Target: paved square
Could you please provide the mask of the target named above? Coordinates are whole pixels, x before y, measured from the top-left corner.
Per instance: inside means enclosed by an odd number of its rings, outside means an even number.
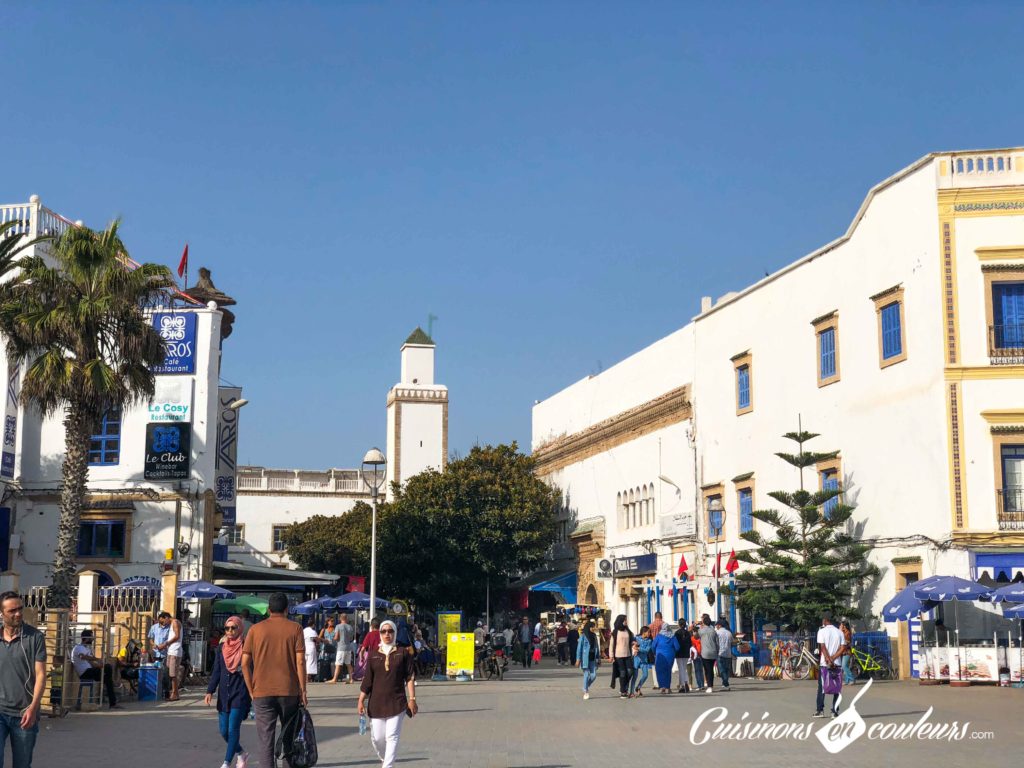
[[[1006,766],[1018,764],[1024,749],[1024,731],[1021,724],[1024,690],[976,686],[965,690],[897,682],[874,683],[856,706],[868,731],[839,754],[829,755],[813,733],[802,739],[789,738],[712,741],[694,747],[689,740],[694,721],[714,706],[728,709],[727,723],[769,722],[816,730],[833,724],[812,718],[815,683],[737,679],[729,693],[655,695],[623,702],[609,687],[610,668],[602,667],[590,701],[581,701],[579,672],[547,663],[530,671],[514,667],[503,682],[421,683],[417,691],[422,713],[404,726],[398,764],[416,767],[555,768],[574,766],[621,768],[655,761],[666,766],[708,761],[715,764],[881,766],[902,762],[915,766]],[[141,765],[180,768],[219,768],[224,755],[214,709],[203,706],[200,693],[193,690],[176,704],[130,704],[121,712],[74,713],[62,720],[42,720],[34,766],[137,768]],[[320,768],[372,767],[379,765],[367,738],[358,736],[355,708],[357,686],[311,685],[311,706],[320,748]],[[968,723],[963,740],[880,740],[877,732],[920,721],[932,706],[929,724]],[[243,725],[242,742],[247,749],[255,748],[255,729],[249,721]],[[717,725],[708,718],[695,734],[698,742]],[[851,699],[862,687],[847,690]]]

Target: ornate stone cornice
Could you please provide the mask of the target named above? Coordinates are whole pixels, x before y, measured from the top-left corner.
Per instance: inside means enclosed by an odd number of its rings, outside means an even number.
[[[395,387],[388,393],[387,400],[388,407],[394,402],[429,403],[448,404],[448,393],[447,389],[430,389]]]
[[[576,463],[664,427],[690,418],[692,412],[689,385],[685,385],[646,402],[608,418],[579,432],[564,436],[542,445],[533,451],[537,476],[543,476],[563,467]]]

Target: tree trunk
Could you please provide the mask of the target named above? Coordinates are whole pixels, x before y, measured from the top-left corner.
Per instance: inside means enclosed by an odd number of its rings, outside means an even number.
[[[70,608],[75,585],[76,558],[82,508],[86,491],[88,471],[88,454],[90,434],[84,408],[79,404],[72,402],[68,406],[64,421],[65,433],[65,454],[62,466],[62,486],[60,506],[60,516],[57,533],[57,544],[54,555],[52,581],[47,600],[47,608]]]

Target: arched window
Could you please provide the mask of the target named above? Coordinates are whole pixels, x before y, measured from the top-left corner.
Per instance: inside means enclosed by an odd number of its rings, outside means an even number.
[[[621,529],[625,527],[625,521],[623,511],[623,507],[622,494],[617,492],[616,505],[616,514],[618,526]]]
[[[632,490],[630,490],[628,496],[627,519],[627,523],[626,528],[635,526],[635,509],[634,494]]]
[[[644,505],[643,498],[640,487],[636,487],[636,494],[637,503],[636,508],[636,518],[635,525],[639,526],[643,525],[643,509]]]
[[[650,486],[649,517],[648,524],[654,524],[655,520],[655,508],[654,483],[652,482]]]

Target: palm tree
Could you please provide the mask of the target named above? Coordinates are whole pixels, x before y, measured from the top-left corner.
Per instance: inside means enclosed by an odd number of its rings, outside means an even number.
[[[65,437],[59,521],[48,607],[70,608],[81,512],[86,492],[90,440],[95,426],[106,412],[150,399],[155,391],[152,368],[165,358],[164,341],[147,320],[146,308],[166,304],[173,279],[167,267],[154,264],[133,265],[119,236],[119,220],[105,230],[96,231],[83,227],[71,227],[56,240],[49,260],[40,255],[26,256],[16,263],[21,272],[0,287],[0,327],[5,333],[10,365],[28,364],[21,391],[22,404],[35,406],[45,418],[62,411]]]

